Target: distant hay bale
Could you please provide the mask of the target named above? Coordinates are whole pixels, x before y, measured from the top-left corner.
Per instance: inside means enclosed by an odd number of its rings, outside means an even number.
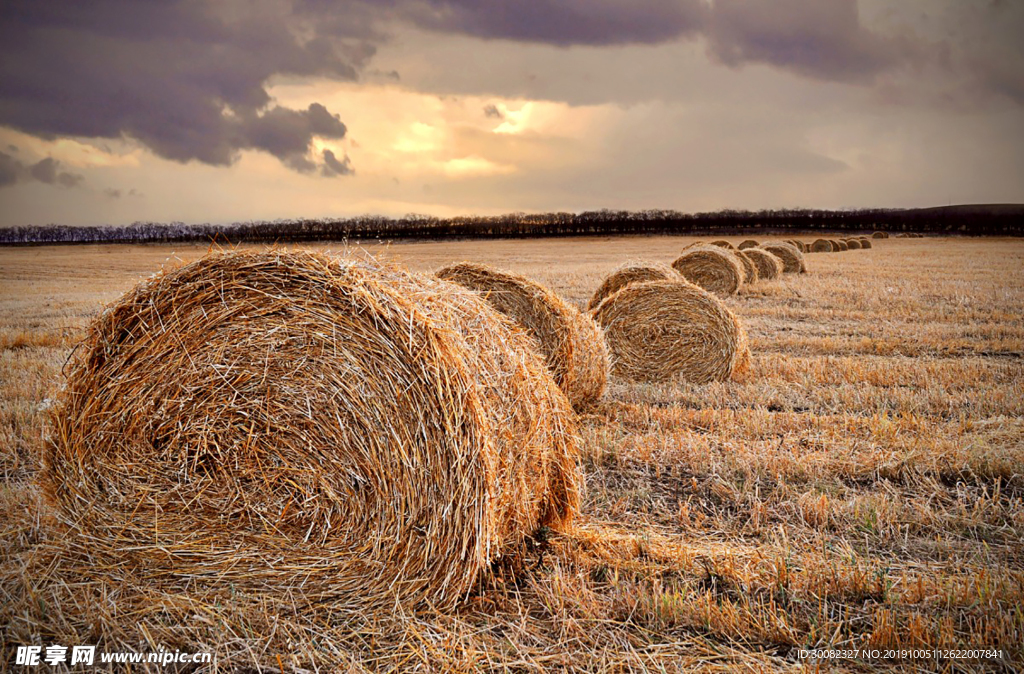
[[[744,250],[752,248],[756,248],[759,244],[756,240],[749,239],[742,242],[738,245],[738,250]]]
[[[371,261],[344,260],[306,252],[217,253],[140,283],[97,318],[70,362],[66,385],[54,409],[43,479],[60,528],[105,562],[92,573],[117,581],[127,576],[223,600],[236,594],[279,597],[290,605],[393,609],[396,604],[449,607],[467,594],[493,559],[515,552],[539,526],[564,527],[579,504],[578,437],[575,416],[521,329],[463,288]]]
[[[735,294],[743,283],[744,273],[742,264],[732,252],[711,246],[687,249],[683,254],[672,263],[672,267],[686,279],[704,289],[719,295],[725,296]]]
[[[806,248],[805,244],[801,241],[797,240],[791,240],[785,240],[786,243],[789,243],[795,247],[801,252],[806,252]]]
[[[833,247],[831,241],[826,239],[820,238],[815,240],[811,246],[811,252],[833,252]]]
[[[686,281],[657,281],[631,284],[605,299],[593,313],[594,317],[603,327],[613,355],[613,371],[617,376],[638,381],[663,381],[676,378],[695,383],[722,381],[741,374],[749,367],[750,354],[744,329],[733,313],[712,294]]]
[[[833,252],[843,252],[848,250],[848,246],[842,241],[838,239],[832,239],[831,242],[833,246]]]
[[[859,250],[861,247],[860,242],[856,239],[845,239],[844,242],[850,250]]]
[[[761,248],[771,253],[777,257],[783,262],[783,273],[806,273],[806,264],[804,256],[798,249],[790,244],[782,242],[763,244]]]
[[[609,366],[607,346],[599,326],[588,316],[566,302],[544,286],[524,277],[473,263],[460,263],[443,268],[436,273],[437,277],[480,293],[495,309],[511,318],[535,339],[556,382],[577,410],[582,410],[597,402],[603,394],[607,381]]]
[[[745,256],[756,265],[759,280],[773,280],[782,275],[784,267],[782,260],[775,255],[765,250],[758,248],[755,248],[742,251]]]
[[[727,249],[733,251],[737,250],[735,246],[730,242],[726,240],[716,240],[710,242],[710,246],[711,245]]]
[[[754,262],[746,256],[745,251],[736,250],[734,254],[740,262],[743,268],[744,273],[744,277],[743,281],[745,285],[756,283],[759,280],[758,269]]]
[[[588,304],[588,311],[595,309],[605,298],[631,283],[661,280],[677,280],[681,278],[677,271],[668,265],[657,263],[627,263],[614,271],[605,279],[595,292]]]
[[[888,233],[880,231],[876,231],[872,233],[871,238],[876,239],[880,239],[889,238]]]
[[[858,239],[862,249],[868,249],[872,248],[871,240],[865,237],[862,237]]]

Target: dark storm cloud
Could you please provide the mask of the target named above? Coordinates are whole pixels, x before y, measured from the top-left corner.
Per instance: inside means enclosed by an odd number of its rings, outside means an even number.
[[[705,6],[700,0],[649,0],[638,2],[619,0],[448,0],[424,0],[419,2],[401,3],[407,16],[423,27],[481,37],[543,43],[563,46],[578,45],[606,45],[636,43],[659,43],[696,33],[704,22]]]
[[[329,177],[336,176],[351,175],[354,171],[351,166],[351,162],[347,156],[342,160],[339,161],[331,150],[325,149],[323,153],[324,164],[321,170],[323,175]]]
[[[5,3],[0,28],[0,124],[40,137],[135,138],[163,157],[179,161],[195,160],[214,165],[230,165],[242,149],[265,150],[293,168],[313,170],[312,164],[303,158],[314,135],[343,138],[346,127],[320,104],[301,111],[272,106],[264,84],[271,75],[326,76],[351,81],[375,49],[372,44],[357,39],[322,35],[290,11],[289,5],[275,2],[240,5],[186,1],[140,2],[133,0],[105,0],[38,3],[31,1]]]
[[[865,28],[859,21],[857,0],[716,0],[707,30],[710,54],[725,65],[736,67],[746,63],[763,63],[816,79],[846,82],[868,81],[884,70],[901,65],[914,56],[914,48],[909,41],[881,36]]]
[[[61,165],[59,161],[49,157],[43,159],[34,164],[29,165],[6,153],[0,151],[0,188],[12,186],[17,183],[24,182],[36,181],[46,184],[69,188],[78,186],[85,178],[81,175],[61,170]]]

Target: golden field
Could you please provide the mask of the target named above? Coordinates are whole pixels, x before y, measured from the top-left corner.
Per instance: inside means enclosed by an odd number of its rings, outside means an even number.
[[[208,246],[79,246],[0,249],[0,625],[6,667],[15,644],[106,644],[109,649],[160,645],[214,653],[217,667],[274,670],[544,671],[548,670],[667,671],[692,668],[782,670],[800,667],[799,649],[1000,649],[1002,659],[927,661],[896,658],[826,663],[855,670],[956,668],[1010,671],[1024,665],[1024,242],[1016,239],[875,239],[873,249],[807,255],[808,273],[750,285],[725,301],[747,327],[755,361],[744,381],[704,385],[611,383],[603,403],[582,419],[587,494],[574,532],[540,537],[527,558],[499,566],[456,613],[386,616],[296,615],[248,597],[222,604],[189,604],[188,597],[160,587],[134,587],[130,572],[116,589],[90,577],[88,550],[67,550],[49,533],[46,505],[35,482],[47,431],[45,408],[61,384],[61,365],[100,308],[162,266],[200,257]],[[672,261],[692,237],[636,237],[367,245],[365,249],[425,272],[463,259],[493,265],[536,279],[582,309],[605,275],[627,260]],[[127,607],[116,596],[127,587],[147,599]],[[189,624],[166,618],[185,603]]]

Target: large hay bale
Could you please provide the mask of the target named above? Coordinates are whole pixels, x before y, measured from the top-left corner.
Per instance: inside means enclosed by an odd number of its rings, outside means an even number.
[[[872,233],[871,238],[876,239],[880,239],[889,238],[888,233],[880,231],[876,231]]]
[[[706,290],[724,296],[735,294],[743,283],[744,273],[742,264],[733,253],[725,249],[709,246],[687,249],[683,254],[672,263],[672,267],[686,279]]]
[[[641,381],[661,381],[677,378],[696,383],[722,381],[743,373],[749,365],[750,355],[745,332],[735,315],[712,294],[686,281],[655,281],[631,284],[605,299],[592,314],[603,327],[613,355],[613,373],[624,378]]]
[[[782,242],[771,243],[765,244],[760,247],[778,257],[783,262],[783,273],[806,273],[806,264],[804,256],[800,251],[790,244]]]
[[[468,593],[494,558],[515,552],[540,525],[562,527],[579,503],[578,438],[574,415],[522,330],[461,287],[368,261],[343,260],[313,253],[274,251],[215,254],[141,283],[98,317],[70,362],[66,386],[55,406],[43,480],[59,522],[104,564],[92,573],[125,577],[223,601],[239,596],[276,596],[297,607],[327,603],[334,607],[450,606]]]
[[[716,240],[710,242],[710,246],[711,245],[727,249],[733,251],[737,250],[735,246],[730,242],[726,240]]]
[[[811,246],[811,252],[833,252],[833,247],[831,241],[826,239],[820,238],[815,240]]]
[[[479,293],[496,309],[512,319],[534,337],[556,382],[576,409],[582,410],[597,402],[603,394],[607,382],[609,363],[607,346],[599,326],[587,315],[570,305],[544,286],[522,276],[471,263],[460,263],[443,268],[436,273],[437,277],[457,284]]]
[[[595,309],[605,298],[631,283],[661,280],[677,280],[681,278],[677,271],[668,265],[657,263],[627,263],[614,271],[605,279],[595,292],[588,304],[588,311]]]
[[[743,254],[754,263],[757,268],[758,276],[759,280],[773,280],[778,278],[783,272],[784,266],[782,260],[775,255],[765,250],[758,248],[743,250]]]
[[[752,284],[757,282],[759,278],[758,273],[758,269],[754,262],[746,256],[745,251],[736,250],[734,254],[740,262],[743,268],[744,274],[744,284]]]
[[[756,248],[759,244],[756,240],[749,239],[745,240],[738,245],[738,250],[744,250],[752,248]]]
[[[861,247],[860,242],[856,239],[851,238],[849,239],[845,239],[844,242],[850,250],[859,250]]]
[[[862,237],[858,239],[862,249],[868,249],[872,248],[872,245],[870,239],[866,237]]]

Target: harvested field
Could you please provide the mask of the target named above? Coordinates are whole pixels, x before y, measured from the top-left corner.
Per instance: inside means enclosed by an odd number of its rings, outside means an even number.
[[[303,597],[248,589],[211,596],[178,591],[128,568],[111,584],[87,547],[70,549],[47,521],[55,513],[40,491],[41,462],[46,446],[48,410],[62,383],[61,367],[99,311],[171,259],[198,260],[207,246],[82,246],[0,249],[0,593],[0,627],[4,644],[99,644],[108,648],[212,650],[219,670],[320,671],[673,671],[700,667],[730,671],[802,671],[797,654],[801,648],[989,648],[1002,650],[999,659],[955,661],[958,671],[1018,671],[1024,661],[1024,394],[1024,243],[1017,239],[888,238],[855,255],[810,255],[807,274],[786,274],[721,300],[745,325],[753,357],[743,381],[637,383],[613,377],[603,404],[580,419],[585,493],[574,527],[526,539],[523,552],[480,576],[469,599],[449,611],[350,613],[296,609]],[[671,263],[688,238],[646,237],[403,244],[367,247],[424,273],[467,258],[533,278],[582,309],[605,278],[628,259]],[[834,662],[840,670],[864,672],[895,664],[909,670],[953,669],[954,663],[862,660]],[[150,635],[124,635],[145,624]]]

